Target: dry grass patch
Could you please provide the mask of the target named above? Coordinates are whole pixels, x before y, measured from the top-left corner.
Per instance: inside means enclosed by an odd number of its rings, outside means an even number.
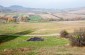
[[[69,22],[65,21],[60,22],[62,21],[58,22],[52,22],[38,23],[27,23],[13,24],[0,24],[0,32],[1,34],[6,33],[15,33],[27,30],[33,30],[33,32],[29,34],[49,34],[58,33],[62,30],[67,30],[69,32],[73,32],[74,29],[78,29],[80,27],[85,27],[85,22],[83,21],[67,21]],[[3,29],[2,30],[2,28],[3,28]]]
[[[58,46],[56,47],[47,47],[41,48],[38,50],[37,50],[39,55],[85,55],[85,47],[81,48],[76,47],[64,46]]]

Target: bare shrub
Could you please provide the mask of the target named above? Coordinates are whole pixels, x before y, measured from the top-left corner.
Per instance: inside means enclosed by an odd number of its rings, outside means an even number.
[[[75,30],[71,36],[70,34],[70,38],[69,38],[72,46],[79,46],[80,47],[85,46],[85,28],[80,28],[79,30]]]
[[[60,36],[66,38],[68,38],[69,33],[65,30],[64,30],[60,32]]]

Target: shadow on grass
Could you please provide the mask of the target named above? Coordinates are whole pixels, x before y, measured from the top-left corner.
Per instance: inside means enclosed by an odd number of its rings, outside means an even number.
[[[7,35],[7,34],[0,35],[0,43],[3,43],[9,41],[21,36],[21,35],[24,35],[29,34],[33,31],[28,30],[27,31],[23,31],[18,33],[12,34],[8,35],[10,34]],[[19,35],[20,35],[20,36],[19,36]]]
[[[27,30],[25,31],[16,33],[13,35],[24,35],[29,34],[33,32],[32,30]]]
[[[0,35],[0,43],[3,43],[14,39],[20,36],[10,35]]]

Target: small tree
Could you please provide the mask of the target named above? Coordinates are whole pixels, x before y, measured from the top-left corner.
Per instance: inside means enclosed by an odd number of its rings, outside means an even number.
[[[64,30],[60,32],[60,36],[66,38],[68,38],[69,33],[65,30]]]

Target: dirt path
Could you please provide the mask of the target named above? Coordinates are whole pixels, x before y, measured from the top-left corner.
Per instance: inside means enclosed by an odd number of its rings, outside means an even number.
[[[22,35],[14,35],[17,36],[27,36],[38,37],[49,36],[59,36],[61,34],[57,33],[54,33],[56,34],[46,34],[42,35],[36,34],[30,35],[32,34]],[[10,33],[9,35],[11,35]]]
[[[61,34],[56,33],[55,34],[51,34],[43,35],[22,35],[25,36],[38,36],[36,37],[40,36],[38,37],[47,36],[59,36]]]

